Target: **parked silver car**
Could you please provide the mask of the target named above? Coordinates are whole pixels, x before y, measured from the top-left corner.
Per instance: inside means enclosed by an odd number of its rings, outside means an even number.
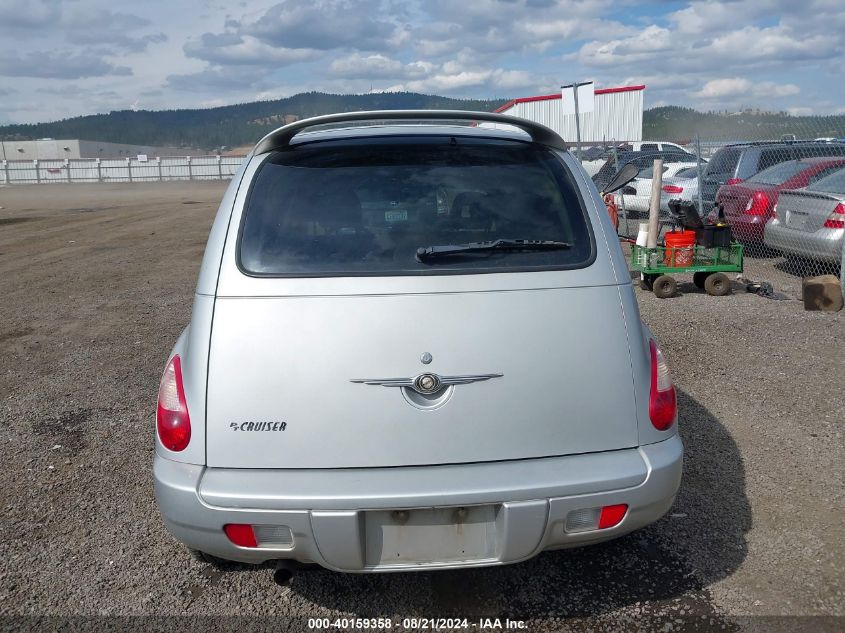
[[[154,476],[157,501],[169,531],[190,548],[215,557],[251,563],[288,558],[347,572],[396,571],[497,565],[525,560],[544,550],[582,545],[617,537],[655,521],[670,508],[680,483],[682,460],[674,388],[660,350],[640,318],[626,263],[599,194],[558,135],[541,125],[497,114],[435,111],[393,111],[324,116],[293,123],[266,136],[247,157],[222,200],[202,262],[191,321],[172,351],[160,386]],[[467,125],[470,121],[513,125],[511,131]]]
[[[840,169],[802,189],[781,191],[775,209],[775,216],[764,226],[764,242],[768,246],[788,254],[834,263],[841,262],[843,254],[843,240],[845,236],[845,169]]]

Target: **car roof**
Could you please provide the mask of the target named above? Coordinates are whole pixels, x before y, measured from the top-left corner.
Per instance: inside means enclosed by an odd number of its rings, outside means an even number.
[[[804,157],[790,160],[785,162],[804,163],[809,165],[828,164],[845,163],[845,156],[811,156],[809,157]],[[775,166],[782,163],[778,163],[772,166]]]
[[[828,147],[834,143],[809,140],[783,141],[776,141],[771,140],[767,141],[754,141],[730,143],[719,148],[719,150],[730,148],[740,149],[749,148],[764,148],[773,147],[778,148],[796,146],[808,146]]]
[[[689,154],[675,151],[667,151],[630,151],[622,153],[618,155],[618,161],[620,164],[624,163],[631,162],[637,159],[660,158],[665,158],[668,156],[675,157],[679,157],[679,160],[669,161],[672,162],[690,162]]]

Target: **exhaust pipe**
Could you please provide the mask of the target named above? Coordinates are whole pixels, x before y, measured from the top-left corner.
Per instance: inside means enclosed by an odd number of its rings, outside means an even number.
[[[319,565],[312,563],[304,563],[299,561],[287,559],[280,559],[275,562],[275,570],[273,574],[273,579],[275,583],[281,586],[288,586],[296,572],[297,573],[313,570],[320,569]]]
[[[280,586],[288,586],[290,583],[294,574],[295,566],[285,561],[279,561],[273,574],[273,579],[276,584]]]

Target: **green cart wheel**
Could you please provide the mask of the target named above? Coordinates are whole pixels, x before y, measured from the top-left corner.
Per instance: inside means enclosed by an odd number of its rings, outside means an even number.
[[[702,271],[693,273],[693,281],[696,287],[703,289],[705,285],[706,278],[712,273],[708,272],[700,272]]]
[[[659,298],[668,298],[674,295],[677,289],[677,284],[674,278],[668,275],[660,275],[653,281],[652,289],[655,295]]]
[[[724,296],[730,294],[731,290],[731,284],[728,276],[723,273],[718,272],[708,275],[704,284],[705,291],[712,296]]]

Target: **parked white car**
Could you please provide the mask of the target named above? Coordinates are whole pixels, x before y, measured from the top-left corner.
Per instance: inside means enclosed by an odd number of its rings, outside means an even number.
[[[656,141],[648,141],[646,142],[633,142],[629,144],[632,151],[656,151],[669,152],[676,151],[680,153],[686,153],[692,156],[696,156],[694,154],[682,146],[672,142]]]
[[[637,177],[628,184],[636,190],[636,194],[616,194],[618,205],[623,206],[627,212],[648,213],[652,188],[653,166],[649,166],[640,170]],[[696,162],[682,162],[680,163],[664,163],[663,168],[663,180],[673,178],[681,172],[691,168],[695,170]]]
[[[682,168],[672,177],[664,177],[662,187],[660,205],[660,209],[662,213],[668,213],[669,209],[668,205],[669,201],[677,199],[698,204],[698,178],[696,166]]]
[[[648,142],[635,142],[623,144],[617,147],[617,152],[621,153],[633,151],[662,152],[671,152],[687,154],[691,157],[690,160],[695,160],[695,155],[683,147],[675,143],[659,141],[650,141]],[[581,164],[587,173],[591,178],[596,174],[612,155],[612,148],[587,148],[584,152]]]

